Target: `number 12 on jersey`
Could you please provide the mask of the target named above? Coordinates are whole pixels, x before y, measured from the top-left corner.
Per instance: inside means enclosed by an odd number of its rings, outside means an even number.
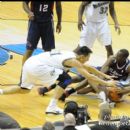
[[[47,12],[48,10],[48,5],[46,4],[42,5],[44,4],[40,4],[40,6],[39,11],[42,12]]]

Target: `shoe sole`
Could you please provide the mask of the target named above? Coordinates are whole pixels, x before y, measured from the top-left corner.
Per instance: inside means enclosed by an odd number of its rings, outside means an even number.
[[[45,112],[45,114],[50,114],[59,115],[64,113],[60,113],[50,112]]]

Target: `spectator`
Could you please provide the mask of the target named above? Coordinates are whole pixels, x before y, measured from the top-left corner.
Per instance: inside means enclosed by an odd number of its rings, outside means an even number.
[[[20,127],[19,123],[7,114],[6,114],[2,112],[0,112],[0,128],[3,129],[11,129],[20,128]]]
[[[64,126],[65,126],[63,130],[76,130],[75,125],[76,125],[76,121],[74,115],[71,113],[67,113],[64,117]]]
[[[47,122],[43,125],[42,130],[55,130],[55,125],[54,127],[53,123],[49,122]]]
[[[19,130],[31,130],[31,129],[27,127],[24,127]]]
[[[124,116],[120,119],[119,126],[118,130],[130,130],[130,125],[129,118],[126,116]]]
[[[96,124],[92,126],[91,125],[91,130],[117,130],[117,129],[116,125],[111,122],[110,122],[112,114],[112,112],[110,106],[108,102],[104,102],[100,104],[99,107],[99,113],[98,118],[99,116],[99,122]]]

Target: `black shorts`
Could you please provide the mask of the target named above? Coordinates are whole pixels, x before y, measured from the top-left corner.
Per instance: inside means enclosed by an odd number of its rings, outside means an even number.
[[[54,30],[54,26],[53,28],[54,24],[53,21],[49,20],[51,21],[45,22],[38,22],[30,20],[29,22],[28,29],[27,43],[26,47],[28,50],[32,50],[37,48],[38,43],[41,37],[42,45],[43,50],[47,51],[51,51],[50,50],[55,48]]]
[[[72,79],[70,75],[66,72],[64,71],[60,76],[59,74],[59,78],[56,80],[59,81],[58,85],[64,89],[70,84],[72,83]]]

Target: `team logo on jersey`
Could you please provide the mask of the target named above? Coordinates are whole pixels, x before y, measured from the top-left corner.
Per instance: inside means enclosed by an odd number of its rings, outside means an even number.
[[[105,2],[103,2],[95,4],[93,4],[93,7],[96,8],[100,7],[104,5],[109,4],[109,1]]]

